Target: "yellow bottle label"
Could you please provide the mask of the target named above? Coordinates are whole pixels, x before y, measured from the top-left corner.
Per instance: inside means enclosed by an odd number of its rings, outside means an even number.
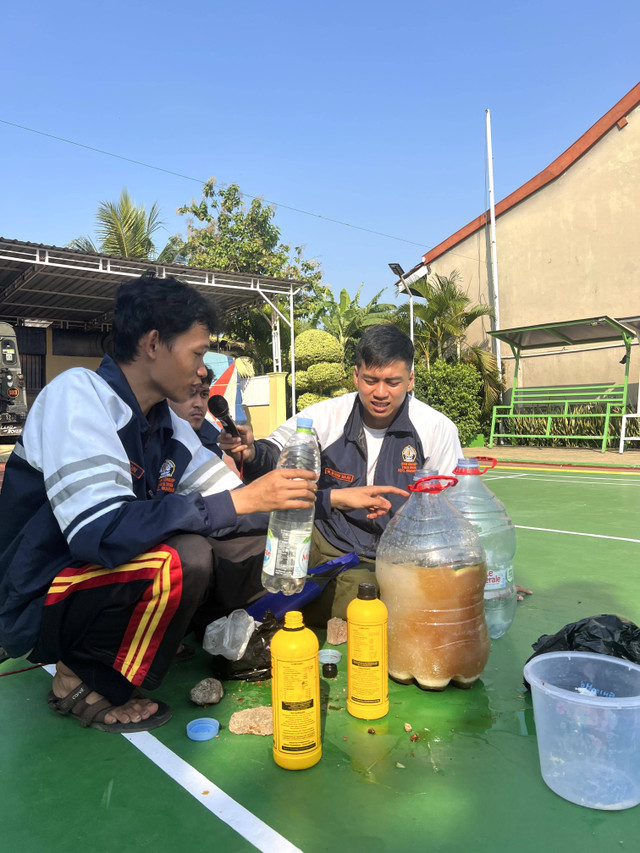
[[[349,700],[360,705],[379,705],[388,702],[388,679],[386,663],[387,658],[386,637],[386,626],[381,625],[375,628],[351,623],[348,627],[349,670]]]
[[[318,685],[317,658],[315,657],[297,661],[273,660],[274,749],[289,754],[298,754],[313,750],[319,746],[320,730],[319,690]]]

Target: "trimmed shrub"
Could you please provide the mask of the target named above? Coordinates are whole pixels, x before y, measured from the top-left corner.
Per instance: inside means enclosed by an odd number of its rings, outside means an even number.
[[[338,340],[329,333],[321,330],[310,329],[297,336],[295,340],[296,360],[302,369],[296,370],[296,391],[305,392],[296,400],[297,411],[322,400],[345,393],[346,375],[343,363],[344,351]],[[291,376],[286,380],[291,387]]]
[[[463,362],[453,363],[437,360],[432,363],[430,372],[421,364],[415,365],[415,392],[416,396],[451,419],[457,426],[462,447],[467,446],[476,436],[480,430],[481,407],[480,402],[481,377],[475,366]]]
[[[296,369],[308,369],[310,365],[325,362],[337,362],[342,363],[344,359],[344,351],[338,340],[325,330],[309,329],[296,336],[295,343]]]
[[[342,382],[346,377],[344,369],[341,363],[337,363],[321,362],[310,366],[306,372],[310,381],[310,387],[314,386],[321,389],[332,387]]]
[[[308,372],[304,370],[296,370],[296,392],[304,392],[309,390],[312,386]],[[292,374],[288,374],[286,381],[290,389],[292,385]]]
[[[312,393],[308,392],[303,394],[296,399],[297,410],[301,411],[306,408],[327,398],[326,397]]]

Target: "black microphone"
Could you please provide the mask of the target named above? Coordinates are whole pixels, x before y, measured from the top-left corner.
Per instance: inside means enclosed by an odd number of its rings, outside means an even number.
[[[240,437],[240,433],[230,415],[228,403],[224,396],[220,395],[211,395],[208,400],[208,409],[211,414],[223,424],[226,432],[236,437]]]

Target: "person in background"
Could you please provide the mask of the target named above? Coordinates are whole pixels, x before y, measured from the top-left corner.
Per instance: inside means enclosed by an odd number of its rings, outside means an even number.
[[[305,609],[305,623],[322,627],[330,617],[345,618],[347,605],[356,595],[359,582],[375,582],[375,559],[377,543],[388,521],[408,497],[407,488],[417,470],[431,468],[444,475],[450,475],[462,454],[456,426],[444,415],[410,395],[414,382],[413,368],[414,348],[410,339],[393,324],[381,324],[369,328],[357,345],[353,380],[357,391],[311,405],[299,414],[312,419],[321,450],[320,496],[316,505],[316,518],[311,546],[309,566],[313,567],[342,554],[355,550],[362,565],[344,571],[328,585],[322,595]],[[241,438],[234,438],[223,430],[219,441],[223,450],[237,459],[243,454],[245,482],[274,469],[285,442],[295,429],[296,417],[287,421],[267,438],[256,441],[250,429],[240,425]],[[366,509],[338,506],[335,496],[364,486],[397,489],[390,495],[391,511],[379,517],[373,517]],[[324,517],[318,513],[319,502],[330,500]]]
[[[196,389],[185,402],[168,401],[171,409],[182,419],[187,420],[200,439],[203,446],[215,453],[219,458],[223,458],[223,453],[218,444],[218,440],[221,430],[207,417],[210,388],[214,378],[212,368],[206,367],[207,375]]]

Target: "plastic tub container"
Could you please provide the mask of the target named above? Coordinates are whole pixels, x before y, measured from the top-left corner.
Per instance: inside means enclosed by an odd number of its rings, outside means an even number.
[[[640,666],[612,656],[568,651],[542,654],[529,661],[524,668],[524,676],[531,686],[541,771],[544,781],[556,794],[573,803],[600,810],[621,810],[640,804]]]

